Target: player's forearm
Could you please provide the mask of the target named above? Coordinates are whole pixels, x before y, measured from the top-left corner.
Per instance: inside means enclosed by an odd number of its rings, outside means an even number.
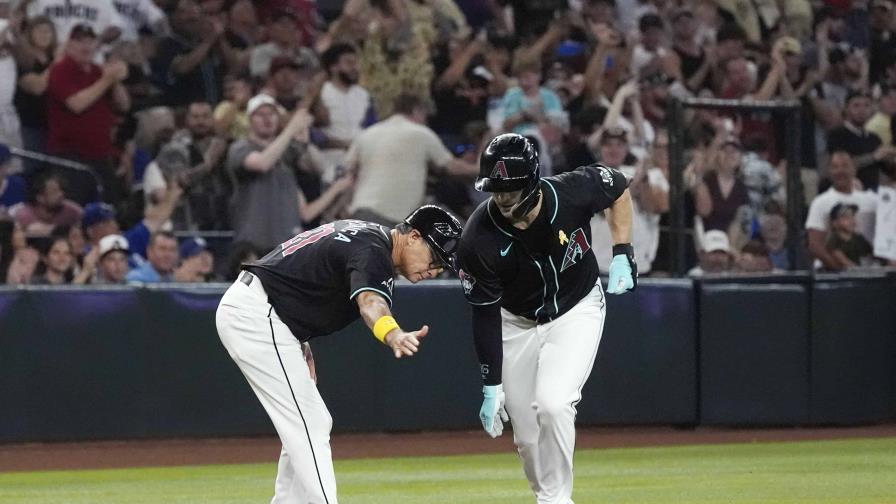
[[[357,302],[360,314],[365,324],[373,331],[376,322],[382,317],[387,316],[391,316],[391,310],[386,300],[381,295],[371,291],[366,291],[360,293],[357,297]]]
[[[480,372],[485,385],[497,385],[502,383],[502,365],[503,355],[500,307],[498,303],[483,306],[473,306],[473,330],[474,344],[480,364]]]
[[[632,239],[632,230],[633,208],[630,192],[627,188],[607,211],[607,219],[614,244],[631,243]]]

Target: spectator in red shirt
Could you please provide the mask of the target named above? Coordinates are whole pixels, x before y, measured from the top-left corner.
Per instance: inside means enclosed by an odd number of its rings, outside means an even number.
[[[49,236],[54,227],[60,225],[69,226],[76,225],[80,222],[83,211],[81,206],[66,198],[66,194],[63,188],[63,181],[61,177],[55,174],[50,174],[39,180],[35,185],[26,203],[19,204],[10,209],[10,214],[28,234],[42,236]]]
[[[97,47],[97,38],[92,28],[86,25],[78,25],[73,28],[65,50],[65,56],[51,68],[48,81],[48,116],[49,122],[48,151],[53,154],[83,162],[92,167],[101,178],[107,199],[114,196],[115,178],[111,162],[113,151],[112,132],[115,121],[115,110],[126,111],[130,106],[130,100],[127,92],[121,83],[128,75],[127,65],[119,60],[109,60],[102,67],[93,63]],[[95,197],[95,183],[92,178],[72,175],[71,198],[83,204]]]

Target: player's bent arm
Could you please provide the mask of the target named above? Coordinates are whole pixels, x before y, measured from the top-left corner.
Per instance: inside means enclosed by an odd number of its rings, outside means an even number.
[[[615,200],[613,204],[607,211],[607,219],[614,245],[621,244],[631,243],[632,238],[633,205],[629,189],[625,189],[621,196]]]
[[[382,295],[373,291],[362,291],[356,298],[357,303],[361,317],[377,338],[390,347],[397,358],[404,356],[410,356],[417,352],[422,338],[428,333],[428,326],[423,326],[420,330],[409,332],[403,331],[394,320],[388,303]]]

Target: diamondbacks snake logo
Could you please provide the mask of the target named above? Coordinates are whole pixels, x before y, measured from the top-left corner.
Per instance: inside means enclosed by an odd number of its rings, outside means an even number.
[[[490,173],[490,178],[501,178],[505,179],[508,178],[508,174],[505,163],[502,159],[496,162],[496,163],[491,174]]]
[[[464,291],[465,295],[470,295],[475,284],[476,280],[473,276],[465,272],[461,268],[458,272]]]
[[[560,271],[561,272],[572,266],[588,252],[591,248],[586,235],[582,228],[577,228],[568,238],[569,243],[568,243],[563,262]]]

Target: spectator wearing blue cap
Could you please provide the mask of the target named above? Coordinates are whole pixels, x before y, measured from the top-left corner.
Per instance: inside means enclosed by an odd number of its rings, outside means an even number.
[[[173,234],[167,231],[159,231],[152,235],[146,250],[148,260],[128,273],[126,278],[128,283],[159,283],[175,281],[174,274],[175,267],[177,266],[179,253],[177,239]]]
[[[199,283],[208,281],[214,270],[214,256],[208,248],[207,241],[200,237],[190,237],[181,243],[180,248],[180,256],[181,262],[179,267],[175,270],[174,277],[177,282]]]
[[[91,247],[98,246],[101,239],[111,234],[122,234],[128,241],[132,255],[133,263],[138,263],[147,257],[147,248],[151,234],[161,229],[164,223],[168,221],[184,190],[177,184],[171,184],[161,202],[157,205],[147,208],[141,221],[131,228],[122,233],[116,218],[118,214],[112,205],[96,202],[87,204],[84,208],[84,213],[82,219],[82,226]]]
[[[8,214],[8,209],[14,205],[24,202],[27,197],[27,186],[25,181],[21,176],[9,174],[12,166],[12,156],[9,147],[5,144],[0,143],[0,218],[5,218]]]

